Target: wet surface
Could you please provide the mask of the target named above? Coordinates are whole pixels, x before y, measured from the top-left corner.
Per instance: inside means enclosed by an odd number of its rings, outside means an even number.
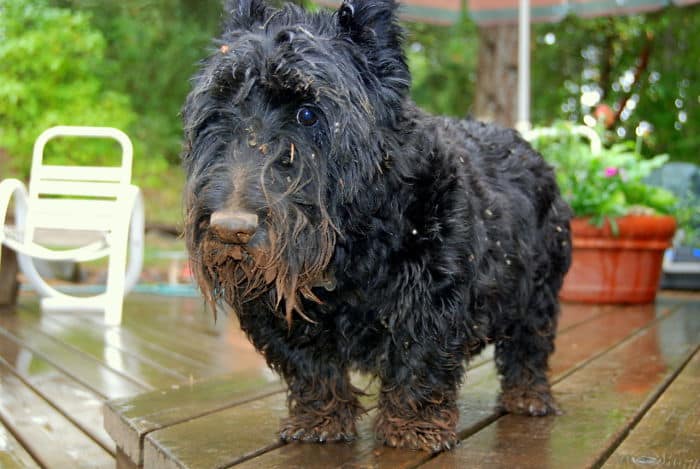
[[[34,461],[24,447],[15,438],[8,429],[0,424],[0,466],[4,469],[35,468],[39,468],[38,464]]]
[[[697,347],[700,334],[700,304],[682,296],[660,301],[655,305],[623,307],[564,304],[555,353],[550,362],[554,394],[566,414],[560,417],[534,418],[502,416],[494,410],[499,384],[490,349],[473,360],[458,401],[461,414],[458,429],[462,442],[456,451],[438,457],[377,446],[372,433],[373,397],[365,399],[370,411],[359,423],[360,439],[348,444],[306,445],[282,445],[275,435],[281,418],[286,415],[285,398],[279,384],[232,318],[219,316],[217,323],[199,299],[168,298],[133,295],[128,298],[122,327],[105,327],[100,315],[57,314],[41,315],[34,299],[23,295],[18,312],[0,315],[0,467],[33,467],[32,454],[49,467],[115,467],[115,446],[103,428],[102,408],[106,400],[113,399],[114,413],[131,419],[132,426],[116,426],[122,437],[132,442],[128,457],[141,457],[140,438],[145,438],[146,460],[167,468],[186,463],[194,467],[376,467],[399,468],[427,464],[433,467],[582,467],[607,461],[613,467],[638,467],[651,459],[660,465],[697,465],[696,441],[686,435],[698,435],[697,366],[697,358],[680,371]],[[654,399],[670,382],[667,399]],[[624,441],[628,428],[639,418],[639,424]]]
[[[604,468],[644,467],[700,467],[700,400],[697,395],[700,388],[700,352],[694,356],[659,399],[625,439],[620,446],[605,463]]]
[[[133,295],[127,299],[122,327],[107,327],[99,314],[40,314],[36,300],[32,296],[22,295],[17,311],[0,313],[0,416],[20,438],[21,444],[6,427],[0,426],[0,467],[31,467],[33,461],[25,446],[47,467],[114,467],[115,444],[104,428],[102,410],[106,400],[136,395],[149,390],[178,388],[204,378],[242,372],[257,376],[260,382],[270,382],[273,376],[232,318],[221,317],[214,323],[211,313],[204,311],[201,300]]]
[[[353,443],[318,445],[298,444],[282,445],[274,439],[279,421],[286,413],[282,398],[273,398],[262,407],[256,401],[225,411],[210,414],[200,419],[153,433],[147,440],[146,449],[151,461],[167,467],[185,466],[226,467],[233,465],[237,467],[384,467],[389,468],[414,467],[430,460],[430,455],[420,452],[404,451],[383,447],[375,442],[372,431],[373,410],[359,422],[360,437]],[[590,309],[583,307],[566,307],[557,342],[557,351],[551,361],[553,383],[562,383],[601,360],[625,342],[642,333],[634,353],[651,350],[653,356],[660,354],[657,339],[660,332],[644,334],[645,329],[651,328],[655,331],[675,331],[684,320],[692,317],[689,312],[677,311],[673,304],[660,304],[643,307],[602,307]],[[496,429],[503,425],[494,408],[500,385],[491,355],[474,359],[475,367],[467,373],[466,383],[461,391],[459,405],[461,417],[458,426],[460,436],[467,439],[463,445],[470,441],[469,434],[481,435],[480,429]],[[207,455],[203,455],[195,450],[199,444],[183,443],[186,436],[206,432],[207,428],[226,429],[215,433],[208,432],[206,438]],[[255,432],[239,439],[241,421],[244,427],[255,421],[259,422]],[[529,431],[528,422],[536,427],[552,419],[523,418],[526,426],[522,430],[526,435]],[[509,441],[515,434],[508,430],[503,438],[503,445],[510,445]],[[688,339],[669,339],[670,344],[683,343],[687,345]],[[457,461],[455,467],[479,467]],[[637,380],[622,376],[621,381],[632,384]],[[570,405],[565,398],[563,407]],[[636,376],[635,370],[630,370],[632,376]]]
[[[554,386],[554,395],[566,412],[564,416],[535,419],[508,415],[467,439],[456,451],[435,458],[426,467],[530,467],[534,468],[587,467],[605,458],[609,448],[614,446],[623,433],[643,409],[646,401],[653,398],[673,378],[676,371],[697,349],[697,337],[691,341],[681,332],[666,337],[664,350],[659,346],[663,323],[669,324],[666,330],[679,331],[678,325],[700,321],[698,310],[684,308],[637,334],[581,369],[571,374]]]

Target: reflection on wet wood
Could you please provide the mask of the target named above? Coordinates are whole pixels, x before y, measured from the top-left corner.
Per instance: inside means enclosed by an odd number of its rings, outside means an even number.
[[[694,356],[650,410],[635,427],[619,447],[605,463],[604,468],[648,467],[700,467],[700,400],[697,395],[700,388],[700,352],[696,352]]]
[[[22,345],[34,354],[59,369],[67,375],[75,378],[82,384],[98,394],[110,398],[115,398],[137,394],[149,389],[133,381],[112,369],[107,367],[77,351],[73,348],[51,337],[41,333],[31,328],[31,321],[27,321],[22,318],[24,312],[18,312],[18,314],[7,317],[0,316],[0,336],[18,345]]]
[[[131,295],[127,299],[122,327],[106,327],[100,315],[60,313],[40,314],[36,300],[23,294],[17,313],[0,315],[0,467],[13,467],[12,458],[20,458],[20,467],[31,466],[33,450],[47,467],[76,467],[74,448],[86,448],[83,457],[99,454],[90,465],[133,468],[140,457],[159,467],[217,467],[380,467],[395,468],[419,466],[424,463],[458,467],[513,465],[538,461],[538,467],[574,467],[606,461],[614,468],[635,457],[651,456],[667,463],[696,465],[697,455],[688,451],[699,443],[688,436],[697,434],[698,400],[682,400],[680,388],[692,371],[690,363],[666,391],[670,397],[655,398],[682,365],[683,350],[700,339],[700,304],[692,301],[699,296],[675,295],[646,308],[564,304],[556,352],[550,364],[555,393],[568,415],[552,419],[520,419],[493,412],[499,385],[490,349],[472,361],[459,401],[461,416],[458,427],[468,458],[451,453],[434,459],[422,452],[398,451],[376,445],[371,427],[375,413],[371,399],[365,401],[370,410],[359,423],[360,438],[351,444],[283,445],[275,438],[279,420],[286,415],[285,396],[232,317],[221,317],[215,324],[200,300]],[[98,403],[116,398],[105,413],[110,436],[104,432]],[[627,441],[623,440],[633,422],[638,422]],[[686,398],[699,386],[692,380]],[[124,448],[113,448],[110,435]],[[651,455],[638,448],[654,449]]]
[[[181,381],[189,380],[190,378],[199,379],[209,373],[215,372],[213,368],[200,361],[196,361],[154,342],[141,339],[122,327],[108,326],[82,321],[75,317],[63,314],[51,315],[50,320],[58,323],[66,331],[76,331],[83,335],[89,336],[107,350],[114,350],[121,354],[127,354],[135,357],[161,369],[169,370],[171,377],[177,377]]]
[[[457,467],[530,467],[534,468],[585,467],[598,463],[625,433],[627,428],[643,410],[646,401],[653,398],[674,375],[677,369],[697,347],[697,338],[691,342],[681,334],[667,337],[662,350],[659,339],[663,327],[674,329],[674,324],[682,324],[690,320],[700,320],[696,311],[684,309],[643,331],[569,376],[554,386],[555,395],[566,414],[558,417],[532,418],[506,415],[466,440],[452,453],[440,455],[425,465],[430,468]]]
[[[601,308],[597,313],[586,320],[570,322],[557,336],[556,351],[551,360],[552,378],[554,383],[568,372],[593,357],[604,352],[624,338],[634,333],[655,319],[655,308],[651,307],[623,309],[626,320],[619,320],[620,308]],[[460,415],[457,432],[463,438],[477,431],[495,420],[499,416],[494,407],[501,387],[495,365],[491,362],[468,371],[465,385],[461,389],[458,404]],[[429,455],[422,452],[401,451],[379,445],[374,440],[373,432],[360,433],[359,441],[352,444],[354,451],[349,451],[341,444],[328,446],[324,451],[335,464],[345,467],[400,468],[414,467],[429,459]],[[242,467],[293,467],[299,459],[296,453],[300,452],[313,460],[317,445],[295,445],[301,447],[293,451],[287,446],[264,454],[243,464]],[[371,420],[373,415],[365,418]]]
[[[620,341],[652,322],[657,317],[657,308],[653,305],[642,305],[610,308],[593,320],[581,324],[570,334],[559,334],[555,343],[556,347],[555,352],[550,360],[551,374],[559,374],[583,364],[587,360],[601,353],[605,352]],[[660,308],[659,315],[668,313],[668,308]],[[566,347],[563,353],[559,353],[559,347]]]
[[[17,441],[10,431],[0,421],[0,468],[7,469],[18,469],[31,468],[29,469],[39,468],[38,464],[34,461],[26,450],[19,441]]]
[[[43,466],[53,468],[109,467],[114,460],[112,455],[88,438],[60,413],[35,394],[18,379],[9,372],[5,365],[0,363],[0,416],[5,423],[13,428],[14,432],[20,436],[23,444],[28,445],[31,452]]]
[[[104,403],[104,399],[63,374],[41,359],[32,356],[30,352],[23,350],[19,353],[17,362],[13,366],[0,355],[0,369],[8,376],[13,375],[23,382],[28,388],[70,420],[76,426],[108,452],[114,453],[114,443],[104,429],[102,416],[100,410]]]
[[[207,373],[198,373],[196,365],[190,371],[195,379],[200,375],[205,376],[248,370],[259,369],[265,367],[264,360],[252,347],[238,325],[236,318],[220,315],[215,324],[212,313],[204,310],[202,300],[187,298],[157,298],[157,304],[153,297],[147,297],[143,295],[131,295],[120,328],[121,332],[167,350],[177,359],[186,362],[199,364],[207,369]],[[93,319],[99,331],[105,327],[100,317]]]
[[[163,388],[175,383],[185,381],[187,377],[163,366],[152,360],[147,356],[140,356],[131,352],[114,346],[102,336],[96,336],[87,328],[66,326],[49,318],[43,318],[35,329],[45,334],[64,342],[69,342],[74,350],[78,351],[131,380],[147,388],[154,389]]]
[[[558,325],[558,330],[562,331],[592,319],[601,314],[608,312],[615,307],[612,306],[576,304],[572,303],[570,304],[562,304]]]

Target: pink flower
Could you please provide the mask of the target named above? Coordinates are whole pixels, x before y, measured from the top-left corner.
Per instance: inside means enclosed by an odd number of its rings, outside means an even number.
[[[605,177],[613,177],[618,175],[619,173],[619,169],[615,167],[607,167],[606,169],[605,167],[604,173]]]

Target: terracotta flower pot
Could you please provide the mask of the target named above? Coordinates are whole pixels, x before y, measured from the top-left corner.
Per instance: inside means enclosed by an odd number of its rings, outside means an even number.
[[[607,221],[601,228],[591,225],[588,218],[577,218],[572,220],[573,258],[571,267],[564,280],[564,284],[560,294],[562,300],[592,303],[646,303],[654,301],[660,278],[664,251],[669,247],[676,228],[675,218],[669,216],[647,215],[629,215],[617,219],[619,230],[618,236],[613,235],[610,225]]]

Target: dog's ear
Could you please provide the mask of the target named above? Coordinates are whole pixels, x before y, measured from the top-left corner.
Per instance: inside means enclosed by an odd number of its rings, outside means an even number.
[[[403,96],[409,89],[410,77],[402,48],[404,32],[398,21],[397,14],[398,3],[394,0],[344,0],[336,15],[339,35],[350,39],[361,48],[378,78],[383,82],[384,86],[388,86]]]
[[[226,0],[224,6],[224,30],[227,31],[239,29],[250,29],[255,25],[264,23],[271,10],[264,0]]]
[[[378,46],[385,48],[400,48],[403,37],[403,31],[399,24],[396,12],[398,5],[395,0],[344,0],[337,13],[337,19],[339,28],[350,35],[354,39],[361,43],[372,39],[371,35]]]

